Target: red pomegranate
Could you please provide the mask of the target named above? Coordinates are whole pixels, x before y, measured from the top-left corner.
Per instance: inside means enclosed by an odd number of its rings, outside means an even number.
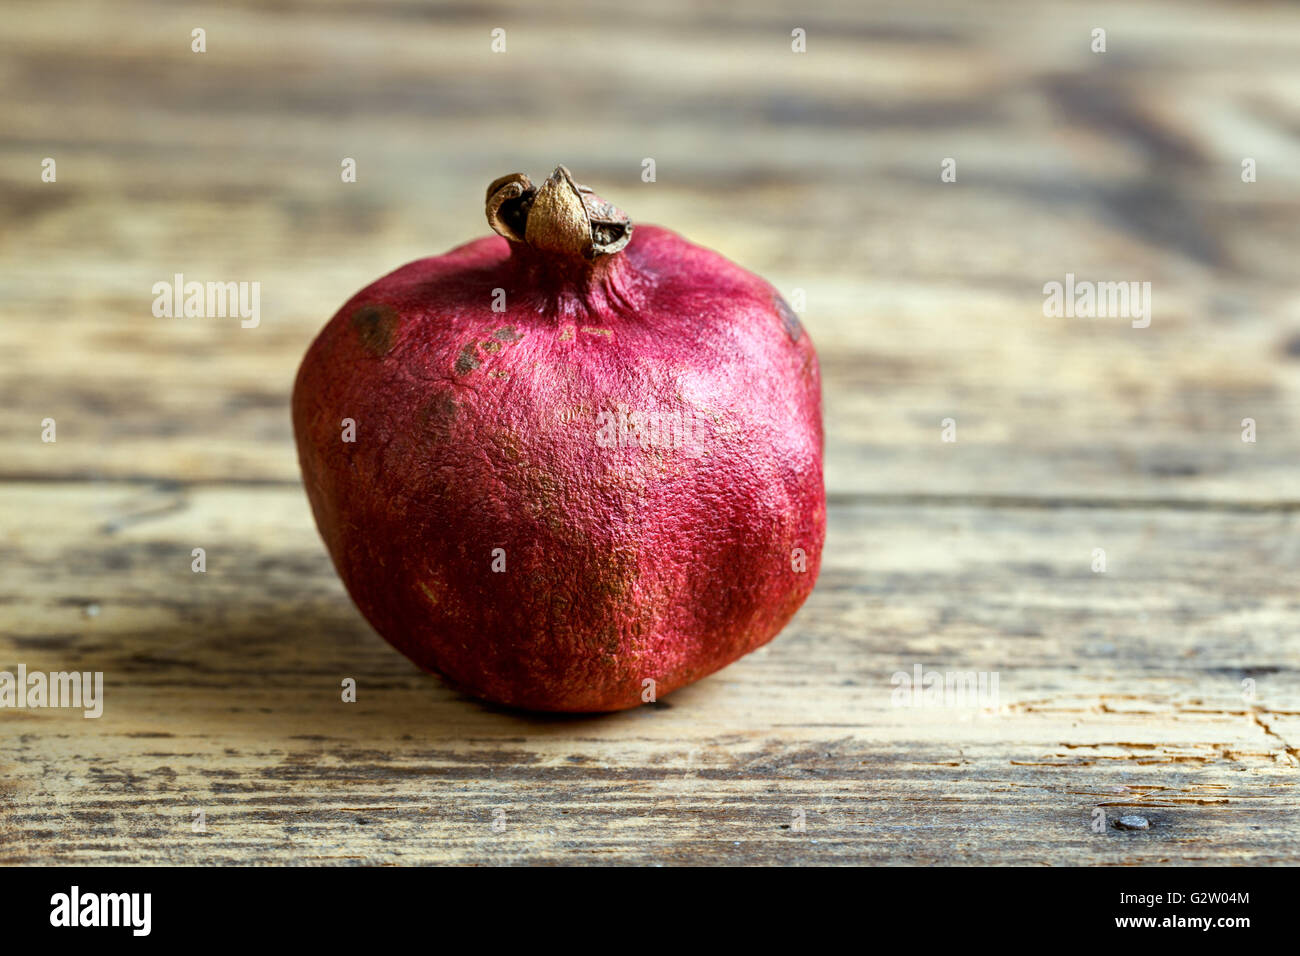
[[[324,542],[355,603],[378,632],[415,663],[478,697],[529,710],[591,712],[631,707],[706,676],[771,640],[814,589],[825,531],[819,367],[813,345],[783,298],[764,280],[663,228],[637,226],[560,168],[538,188],[520,173],[499,179],[488,188],[487,214],[496,235],[406,265],[355,294],[323,329],[304,358],[293,393],[293,420],[305,485]]]

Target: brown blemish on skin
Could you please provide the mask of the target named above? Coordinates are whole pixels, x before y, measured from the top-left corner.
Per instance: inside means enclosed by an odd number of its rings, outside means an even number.
[[[575,339],[575,327],[571,325],[567,325],[561,330],[560,341],[569,341]]]
[[[495,437],[494,441],[504,457],[513,464],[518,464],[523,458],[523,445],[517,436],[510,432],[500,432]]]
[[[454,369],[456,374],[463,375],[479,367],[480,363],[475,351],[475,345],[472,343],[465,346],[461,351],[455,362]]]
[[[585,333],[607,337],[612,337],[612,331],[607,329],[602,329],[591,327],[582,327],[581,331]]]
[[[519,340],[523,337],[513,326],[509,326],[498,329],[493,333],[493,337],[504,342],[511,342]]]
[[[394,344],[394,335],[399,319],[398,313],[391,306],[375,303],[360,306],[353,314],[351,322],[363,347],[374,356],[381,356],[390,352]]]
[[[484,351],[490,354],[494,354],[500,352],[502,347],[500,341],[488,340],[480,344]]]
[[[438,392],[421,409],[421,424],[425,432],[432,434],[435,441],[442,441],[448,438],[460,407],[449,392]]]
[[[783,297],[775,293],[773,302],[785,330],[792,342],[797,342],[802,334],[802,325],[796,314]]]

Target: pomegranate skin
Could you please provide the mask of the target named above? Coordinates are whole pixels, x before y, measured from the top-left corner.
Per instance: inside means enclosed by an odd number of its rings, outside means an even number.
[[[323,540],[354,602],[379,633],[412,661],[473,695],[515,708],[592,713],[632,707],[708,675],[774,638],[812,591],[819,569],[826,522],[819,364],[812,344],[791,310],[766,281],[662,228],[638,225],[623,251],[591,261],[560,257],[495,235],[401,267],[353,296],[323,329],[303,359],[292,397],[293,422],[305,485]],[[345,441],[345,418],[354,421],[355,441]]]

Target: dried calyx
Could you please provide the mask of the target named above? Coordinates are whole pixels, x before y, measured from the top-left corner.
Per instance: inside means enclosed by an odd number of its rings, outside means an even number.
[[[567,168],[560,166],[537,188],[526,175],[518,173],[499,178],[488,187],[486,205],[487,218],[494,231],[512,242],[523,243],[535,249],[591,260],[620,251],[630,240],[633,226],[627,215],[595,194],[587,187],[576,183]]]

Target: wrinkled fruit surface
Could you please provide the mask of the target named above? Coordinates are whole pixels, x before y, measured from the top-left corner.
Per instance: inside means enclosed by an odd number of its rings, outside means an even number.
[[[791,310],[767,282],[664,229],[638,225],[623,252],[591,262],[561,261],[495,235],[402,267],[356,294],[323,329],[301,364],[293,396],[293,418],[306,490],[330,556],[357,606],[378,632],[415,663],[479,697],[520,708],[550,711],[606,711],[634,706],[714,672],[774,638],[811,592],[818,573],[825,526],[819,369],[814,349]]]

